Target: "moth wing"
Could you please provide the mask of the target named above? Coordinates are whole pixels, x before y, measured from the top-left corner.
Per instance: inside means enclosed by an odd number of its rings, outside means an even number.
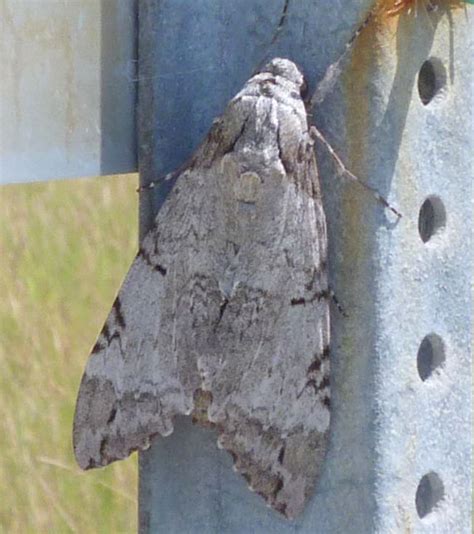
[[[246,478],[251,488],[262,495],[271,506],[290,517],[298,516],[312,492],[326,452],[330,416],[329,307],[326,277],[323,266],[320,262],[313,272],[295,274],[295,266],[280,269],[268,291],[262,291],[263,284],[259,283],[239,287],[226,308],[219,326],[220,352],[225,354],[224,361],[209,381],[209,388],[213,396],[213,401],[209,409],[209,419],[216,424],[220,432],[219,443],[234,455],[236,467]]]
[[[178,414],[189,414],[193,407],[193,394],[200,384],[192,342],[192,335],[184,336],[183,332],[192,330],[193,321],[205,321],[207,302],[214,290],[208,274],[212,268],[202,242],[209,238],[205,229],[196,222],[195,214],[202,211],[212,217],[212,190],[205,188],[206,173],[188,170],[181,175],[156,219],[153,229],[147,234],[122,286],[88,361],[79,390],[74,422],[73,439],[76,458],[82,468],[102,466],[127,456],[134,450],[148,448],[151,437],[156,434],[167,435],[173,431],[172,418]]]
[[[238,193],[246,199],[234,224],[239,228],[235,236],[252,236],[241,241],[234,262],[228,260],[228,267],[219,284],[223,287],[233,286],[229,299],[222,303],[220,317],[213,335],[213,343],[197,360],[204,379],[204,388],[213,394],[208,409],[208,419],[218,427],[219,444],[234,455],[235,467],[247,480],[251,488],[264,497],[271,506],[289,517],[298,516],[312,493],[326,452],[330,421],[329,342],[329,296],[327,274],[327,234],[315,158],[304,127],[291,123],[301,108],[263,100],[262,96],[256,133],[249,133],[247,147],[227,157],[227,180],[235,185],[244,176],[247,181]],[[239,170],[232,178],[232,168],[249,167],[244,155],[254,149],[253,141],[264,128],[270,155],[239,178]],[[266,189],[256,202],[256,210],[261,216],[257,222],[252,221],[248,181],[251,177]],[[220,196],[227,199],[230,195],[224,191]],[[259,161],[256,153],[251,161]],[[301,122],[306,121],[303,109]]]
[[[189,415],[194,407],[194,395],[199,393],[202,381],[195,362],[209,341],[209,328],[218,318],[222,296],[217,275],[228,246],[224,229],[223,199],[219,197],[219,183],[222,179],[221,159],[234,145],[249,114],[254,111],[252,101],[239,98],[229,104],[224,115],[215,121],[206,139],[196,152],[187,169],[181,173],[156,218],[154,226],[146,236],[123,284],[88,361],[79,390],[73,427],[73,445],[78,464],[84,469],[106,465],[113,461],[127,457],[134,450],[148,448],[151,437],[158,433],[165,436],[173,431],[172,418],[179,414]]]

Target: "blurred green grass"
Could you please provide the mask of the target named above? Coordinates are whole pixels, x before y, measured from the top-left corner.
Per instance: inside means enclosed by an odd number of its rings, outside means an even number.
[[[0,190],[0,466],[1,495],[0,504],[0,532],[17,533],[60,533],[135,532],[137,527],[137,456],[101,470],[84,473],[75,465],[71,442],[72,422],[75,400],[86,359],[107,314],[110,306],[137,248],[137,214],[136,175],[119,176],[21,185],[3,186]]]

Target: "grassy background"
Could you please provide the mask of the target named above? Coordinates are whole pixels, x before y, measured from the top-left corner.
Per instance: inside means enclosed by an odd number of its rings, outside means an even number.
[[[0,512],[0,532],[16,533],[111,532],[135,532],[137,519],[137,479],[136,456],[101,470],[84,473],[75,465],[71,442],[72,420],[76,395],[86,360],[115,295],[136,251],[137,237],[137,214],[136,175],[4,186],[0,190],[0,405],[0,473],[1,487]]]

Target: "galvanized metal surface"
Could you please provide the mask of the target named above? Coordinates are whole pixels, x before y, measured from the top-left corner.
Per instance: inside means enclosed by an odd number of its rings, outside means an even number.
[[[366,232],[371,242],[365,255],[369,263],[359,270],[348,257],[336,276],[350,273],[363,281],[365,268],[371,268],[373,275],[369,288],[375,299],[365,308],[374,333],[369,345],[372,353],[374,443],[375,447],[374,486],[376,505],[374,527],[377,532],[471,533],[472,504],[472,386],[471,353],[473,335],[472,298],[473,262],[472,245],[473,204],[474,12],[440,10],[430,15],[425,11],[381,24],[360,43],[354,65],[361,61],[369,67],[366,87],[359,82],[352,86],[348,117],[354,117],[356,108],[360,109],[359,93],[367,104],[368,115],[365,124],[348,121],[349,160],[357,160],[353,139],[364,139],[365,168],[369,177],[395,200],[405,216],[395,228],[383,218],[370,223]],[[364,201],[364,210],[348,220],[362,229],[370,208]],[[351,285],[352,300],[360,301],[367,288]],[[349,351],[352,335],[345,342]],[[358,317],[358,337],[362,325]]]
[[[23,182],[59,178],[128,172],[136,169],[135,117],[136,60],[135,56],[136,12],[135,0],[102,0],[95,2],[87,0],[0,0],[2,79],[0,93],[0,183]]]
[[[471,426],[472,254],[472,61],[474,49],[472,20],[461,11],[446,13],[441,9],[433,13],[419,12],[370,24],[361,38],[338,88],[314,115],[315,121],[355,173],[379,189],[404,215],[398,222],[365,192],[334,177],[334,165],[323,151],[318,151],[329,225],[332,286],[350,317],[333,314],[332,438],[322,477],[314,499],[302,517],[292,523],[282,519],[247,489],[245,481],[231,470],[231,457],[216,448],[214,434],[182,420],[171,437],[157,440],[140,458],[140,532],[247,533],[319,532],[324,533],[409,532],[470,532],[471,486]],[[265,56],[284,54],[302,65],[313,86],[365,15],[370,2],[345,2],[327,9],[324,2],[289,2],[287,19],[274,47],[268,47],[286,2],[243,1],[215,9],[212,2],[160,2],[159,10],[152,0],[142,2],[141,66],[151,84],[142,84],[142,179],[144,183],[182,163],[197,145],[216,114]],[[152,202],[142,202],[142,231],[146,229],[167,191],[160,190]],[[425,101],[433,88],[435,97],[424,105],[417,84]]]
[[[472,297],[473,258],[472,253],[473,56],[474,48],[472,14],[469,19],[463,11],[445,12],[441,10],[428,16],[425,11],[387,20],[368,28],[358,44],[340,92],[327,101],[321,126],[356,174],[367,178],[402,211],[404,216],[398,224],[354,188],[326,182],[326,198],[329,206],[339,205],[329,213],[333,283],[339,297],[350,312],[349,321],[337,321],[334,329],[335,361],[343,366],[334,373],[335,394],[340,396],[340,413],[335,406],[334,441],[342,444],[346,456],[353,430],[365,419],[369,444],[366,453],[371,457],[368,481],[374,501],[372,532],[471,532],[471,442],[472,422],[471,393]],[[323,177],[330,176],[331,163],[321,157]],[[425,105],[421,100],[419,86],[424,100],[432,89],[435,97]],[[431,239],[425,240],[431,229],[436,230]]]

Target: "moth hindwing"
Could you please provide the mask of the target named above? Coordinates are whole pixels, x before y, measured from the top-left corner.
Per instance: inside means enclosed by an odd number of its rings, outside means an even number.
[[[326,450],[330,417],[329,360],[329,316],[326,225],[315,158],[301,91],[304,77],[291,61],[276,58],[251,79],[231,101],[187,166],[182,172],[140,248],[90,356],[79,391],[74,422],[74,449],[78,463],[83,469],[102,466],[149,446],[151,436],[171,434],[175,415],[192,415],[197,422],[216,427],[219,444],[232,454],[236,468],[248,482],[275,509],[291,518],[300,513],[314,488]]]

